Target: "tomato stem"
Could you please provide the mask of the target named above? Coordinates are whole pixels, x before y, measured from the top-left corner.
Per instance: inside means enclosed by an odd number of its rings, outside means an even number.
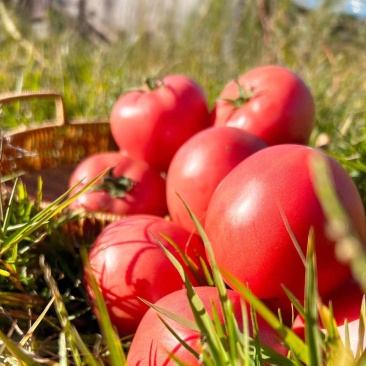
[[[145,82],[148,87],[149,90],[152,91],[160,87],[164,86],[164,84],[163,80],[155,78],[151,78],[149,77],[145,79]]]
[[[239,82],[237,79],[233,81],[237,84],[239,92],[239,96],[235,99],[221,99],[223,100],[231,104],[232,104],[235,109],[239,108],[246,103],[253,97],[255,93],[253,89],[252,88],[247,92]]]
[[[102,182],[92,187],[92,191],[96,191],[100,190],[107,191],[112,197],[119,198],[124,198],[127,192],[131,191],[134,186],[135,186],[135,182],[131,179],[127,177],[123,176],[115,177],[113,174],[113,168],[108,171],[108,173],[102,178]]]

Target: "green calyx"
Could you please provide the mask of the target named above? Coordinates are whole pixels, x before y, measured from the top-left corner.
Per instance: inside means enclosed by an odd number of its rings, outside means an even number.
[[[101,183],[94,186],[91,190],[94,191],[107,191],[112,197],[119,198],[124,198],[127,192],[131,191],[134,186],[135,186],[135,182],[131,179],[127,177],[123,176],[115,177],[113,174],[113,168],[108,171],[108,172],[102,179]]]
[[[156,78],[151,78],[149,77],[145,79],[145,84],[147,85],[149,90],[152,91],[159,88],[160,87],[164,86],[164,84],[163,80]]]
[[[235,109],[239,108],[249,101],[255,94],[254,90],[252,88],[248,91],[245,90],[238,80],[235,80],[236,85],[237,84],[239,92],[239,96],[235,99],[221,99],[231,104]]]

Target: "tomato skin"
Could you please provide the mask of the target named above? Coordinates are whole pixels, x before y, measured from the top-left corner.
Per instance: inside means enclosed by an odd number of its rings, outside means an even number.
[[[219,266],[226,269],[244,283],[248,284],[254,294],[260,298],[273,300],[286,298],[281,283],[291,290],[299,300],[303,300],[304,290],[305,268],[287,230],[281,215],[281,209],[304,254],[306,254],[308,236],[310,228],[314,228],[318,278],[318,288],[321,295],[328,293],[347,280],[351,276],[349,267],[341,263],[335,258],[334,243],[326,234],[326,220],[319,201],[314,191],[309,164],[309,158],[324,157],[329,163],[337,193],[362,241],[366,241],[365,213],[360,196],[352,180],[339,163],[322,152],[305,146],[288,144],[272,146],[253,154],[234,168],[223,180],[210,201],[205,222],[205,230],[211,242],[215,256]]]
[[[195,366],[201,365],[197,359],[187,350],[178,341],[169,331],[158,317],[158,313],[151,307],[142,319],[131,344],[127,357],[127,364],[131,366],[147,366],[151,365],[168,366],[177,364],[169,357],[169,353],[174,354],[174,356],[183,361],[185,365]],[[160,299],[155,305],[194,322],[194,317],[188,302],[186,290],[182,289],[170,294]],[[186,343],[197,352],[201,351],[202,346],[200,333],[176,322],[164,316],[162,317]],[[211,304],[213,300],[218,312],[220,322],[224,323],[223,316],[219,300],[217,289],[215,287],[204,286],[194,288],[211,318],[212,317]],[[286,355],[286,350],[277,339],[276,333],[259,317],[257,317],[261,342],[271,347],[281,354]],[[236,292],[232,290],[227,290],[228,296],[233,305],[233,310],[239,325],[242,324],[242,314],[240,304],[240,295]]]
[[[253,93],[249,100],[238,107],[234,107],[227,99],[234,100],[240,96],[239,87],[235,81],[229,82],[222,90],[212,112],[212,116],[215,126],[227,125],[241,128],[260,137],[269,145],[288,143],[307,144],[315,123],[315,105],[313,97],[308,87],[300,77],[286,68],[274,64],[255,68],[239,76],[237,80],[246,93]]]
[[[168,211],[173,221],[178,223],[189,231],[195,231],[194,224],[181,200],[177,194],[178,193],[196,216],[203,224],[207,208],[212,195],[216,188],[224,177],[231,171],[233,167],[253,153],[268,146],[260,138],[238,128],[222,126],[224,127],[210,127],[196,134],[183,144],[174,156],[169,168],[167,175],[167,183],[166,187]]]
[[[140,91],[132,91],[122,95],[113,106],[110,117],[111,131],[114,138],[120,149],[135,157],[146,161],[160,170],[166,171],[173,156],[177,150],[186,140],[199,131],[207,127],[209,123],[209,112],[206,97],[201,87],[193,80],[183,75],[168,75],[163,78],[157,88],[149,91],[144,85]]]
[[[163,216],[167,213],[166,196],[166,184],[165,180],[158,171],[154,169],[145,162],[141,160],[135,159],[125,154],[108,152],[92,155],[83,160],[77,167],[70,178],[68,186],[72,187],[82,179],[83,181],[72,193],[79,191],[86,184],[107,168],[113,168],[113,179],[120,177],[126,177],[133,181],[133,188],[128,188],[123,197],[117,197],[113,196],[112,192],[105,189],[91,190],[84,193],[71,203],[70,208],[73,209],[83,208],[89,212],[102,211],[122,215],[143,213]]]
[[[84,159],[76,166],[69,179],[69,186],[70,188],[75,185],[82,181],[81,185],[89,182],[93,179],[105,169],[115,167],[119,162],[123,160],[123,155],[119,152],[112,151],[110,152],[102,152],[93,154],[89,156]]]
[[[93,274],[102,292],[113,324],[118,330],[121,335],[134,333],[142,317],[149,308],[138,297],[145,299],[151,302],[155,302],[163,296],[183,287],[183,282],[176,269],[156,242],[156,237],[176,257],[187,271],[187,267],[176,250],[159,234],[164,233],[175,242],[181,250],[187,254],[200,269],[198,256],[205,259],[205,252],[201,238],[197,235],[192,235],[176,224],[159,217],[151,215],[131,215],[108,225],[100,234],[91,248],[89,254],[89,259]],[[192,273],[188,271],[191,282],[197,285],[198,281]],[[93,296],[85,276],[87,289],[91,300]],[[203,278],[203,272],[197,271]]]

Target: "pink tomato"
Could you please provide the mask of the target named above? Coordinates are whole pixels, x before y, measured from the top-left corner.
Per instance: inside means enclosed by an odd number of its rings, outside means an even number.
[[[173,221],[177,222],[189,231],[195,231],[194,224],[181,200],[182,198],[201,222],[203,224],[209,202],[216,188],[224,177],[240,162],[255,152],[268,146],[258,137],[240,129],[232,127],[211,127],[200,132],[193,136],[181,146],[173,158],[167,174],[167,201],[169,213]]]
[[[205,259],[205,250],[201,239],[197,234],[192,235],[178,225],[160,217],[149,215],[131,215],[108,225],[97,238],[90,250],[89,256],[92,272],[101,290],[113,324],[122,335],[134,333],[142,317],[149,308],[139,298],[154,302],[171,292],[182,288],[184,284],[177,270],[157,243],[157,239],[178,259],[188,273],[192,283],[198,285],[204,277],[200,264],[200,258]],[[196,268],[195,272],[190,271],[181,256],[179,252],[185,253],[189,257]],[[176,248],[160,235],[165,235],[176,243]],[[87,281],[86,286],[93,301],[93,294]]]
[[[307,144],[315,123],[315,103],[309,88],[299,76],[285,67],[274,65],[269,65],[254,68],[239,76],[237,80],[229,82],[221,92],[212,112],[214,124],[218,126],[233,126],[243,129],[260,137],[269,145],[286,143]]]
[[[120,97],[113,106],[110,117],[111,131],[114,138],[120,149],[137,158],[146,161],[161,171],[166,171],[174,154],[181,145],[194,134],[207,127],[210,121],[208,107],[205,95],[202,89],[196,82],[184,75],[168,75],[160,80],[143,86],[140,90],[127,92]]]

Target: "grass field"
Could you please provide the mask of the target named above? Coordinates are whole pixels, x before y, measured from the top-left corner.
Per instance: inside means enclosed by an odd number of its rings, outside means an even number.
[[[50,13],[50,36],[42,41],[33,38],[30,25],[21,11],[22,2],[0,1],[0,93],[31,90],[51,89],[63,94],[68,119],[106,120],[116,99],[125,91],[140,85],[146,77],[158,77],[173,73],[185,74],[196,80],[204,89],[211,107],[225,83],[258,65],[275,64],[286,66],[300,75],[310,87],[316,101],[317,115],[316,124],[310,144],[315,145],[319,136],[324,133],[329,137],[328,152],[338,158],[354,179],[366,208],[366,51],[366,24],[351,17],[332,13],[327,6],[317,12],[307,12],[297,8],[288,0],[273,0],[267,9],[260,7],[261,1],[249,0],[234,23],[227,15],[228,7],[225,1],[211,0],[205,11],[191,18],[177,39],[172,36],[170,21],[166,18],[166,32],[159,37],[143,34],[132,42],[122,33],[114,44],[104,43],[79,32],[77,24],[54,11]],[[20,202],[2,202],[3,211],[0,244],[0,337],[5,347],[0,344],[0,361],[7,365],[39,365],[47,359],[47,364],[76,365],[102,364],[121,365],[129,338],[116,345],[113,336],[99,339],[100,327],[85,301],[85,292],[79,282],[82,253],[74,238],[66,237],[59,220],[49,220],[56,213],[50,209],[41,217],[38,208],[29,202],[23,189],[19,187]],[[41,123],[53,117],[53,105],[48,101],[3,106],[0,116],[0,130],[5,131],[23,124]],[[44,254],[52,270],[38,262],[40,253]],[[102,334],[113,333],[106,319]],[[47,314],[42,314],[48,303],[51,307]],[[31,324],[37,325],[26,335]],[[8,343],[9,338],[21,344]],[[22,229],[16,225],[27,223]],[[354,365],[351,361],[343,365]],[[60,220],[70,220],[64,216]]]

